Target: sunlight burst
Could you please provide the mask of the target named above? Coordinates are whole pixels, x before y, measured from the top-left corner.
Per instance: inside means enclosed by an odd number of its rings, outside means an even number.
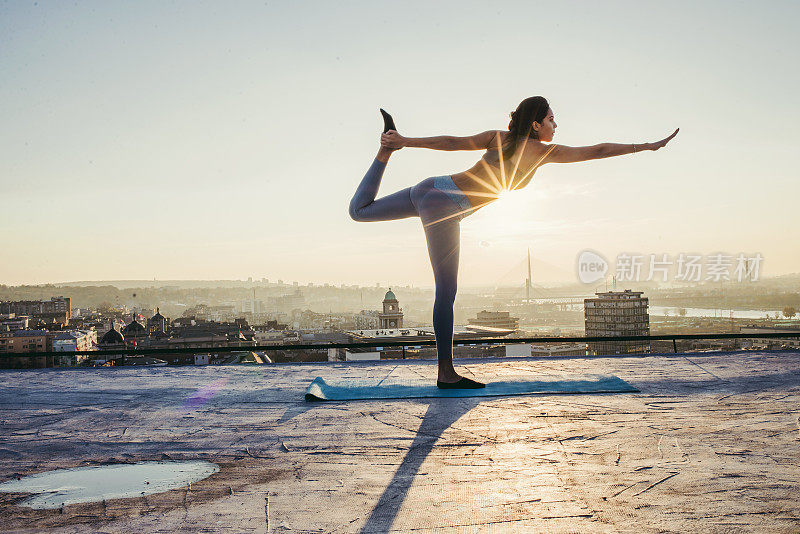
[[[499,167],[499,176],[495,173],[495,169],[483,159],[479,161],[491,183],[467,171],[464,173],[475,182],[475,187],[484,189],[467,190],[472,196],[486,199],[477,208],[504,198],[509,199],[509,193],[525,187],[542,161],[546,158],[556,145],[550,145],[543,155],[538,159],[522,177],[518,177],[517,173],[522,157],[518,157],[509,177],[506,173],[504,159],[502,155],[502,148],[498,135]],[[475,207],[470,207],[434,221],[430,221],[426,226],[432,225],[473,211]],[[524,139],[521,152],[524,152],[528,140]],[[506,206],[504,212],[508,210],[511,206]],[[508,204],[507,200],[502,204]]]

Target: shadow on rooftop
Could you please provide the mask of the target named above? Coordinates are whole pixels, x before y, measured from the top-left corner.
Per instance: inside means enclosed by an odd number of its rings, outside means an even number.
[[[286,409],[281,417],[278,421],[279,425],[280,424],[284,423],[296,417],[319,406],[317,405],[306,402],[298,405],[293,405]]]
[[[453,398],[434,398],[428,400],[428,408],[414,439],[401,463],[377,503],[361,531],[361,534],[389,532],[421,465],[433,449],[438,440],[447,429],[466,413],[487,398],[459,398],[456,404]]]

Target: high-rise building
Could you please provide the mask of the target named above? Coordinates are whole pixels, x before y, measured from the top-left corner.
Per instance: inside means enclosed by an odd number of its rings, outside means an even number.
[[[585,321],[585,336],[594,337],[649,335],[648,297],[642,297],[643,292],[635,292],[628,289],[623,291],[597,292],[597,298],[584,299]],[[604,341],[589,343],[589,354],[595,355],[608,354],[646,353],[650,351],[650,341]]]

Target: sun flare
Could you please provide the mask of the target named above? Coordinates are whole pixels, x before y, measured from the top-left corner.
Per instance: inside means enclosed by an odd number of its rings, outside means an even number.
[[[522,158],[518,158],[512,169],[507,171],[503,156],[499,160],[499,168],[495,169],[483,159],[479,160],[485,171],[489,181],[483,179],[468,171],[464,173],[472,179],[476,189],[469,191],[474,197],[486,199],[481,204],[485,205],[494,203],[503,198],[507,200],[500,205],[506,205],[504,212],[515,211],[513,206],[508,206],[508,198],[516,198],[518,207],[523,200],[518,196],[513,194],[526,185],[538,167],[556,146],[551,144],[544,154],[525,172],[519,172],[519,166]],[[474,209],[470,207],[436,220],[428,222],[426,226],[435,224],[470,212]],[[502,153],[502,147],[498,138],[497,150]],[[523,152],[527,143],[526,138],[522,145]],[[499,173],[494,172],[499,169]]]

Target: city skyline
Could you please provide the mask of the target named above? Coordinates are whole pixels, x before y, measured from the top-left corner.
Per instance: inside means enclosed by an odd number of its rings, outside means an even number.
[[[391,6],[357,1],[346,5],[240,3],[234,8],[211,3],[129,5],[111,2],[75,5],[9,4],[0,7],[0,66],[6,74],[0,88],[0,113],[4,117],[0,150],[2,249],[0,283],[11,285],[84,280],[261,278],[368,285],[393,281],[399,285],[432,286],[433,279],[419,219],[357,224],[346,214],[349,200],[376,152],[381,125],[378,106],[392,112],[401,133],[408,136],[467,135],[490,129],[506,129],[508,114],[524,97],[539,94],[549,98],[558,126],[554,143],[581,145],[656,141],[680,126],[680,134],[663,150],[584,163],[544,166],[527,188],[510,194],[463,221],[459,283],[466,288],[498,281],[532,249],[533,283],[550,275],[574,283],[575,258],[587,248],[613,259],[618,253],[667,254],[761,253],[764,277],[799,272],[800,250],[795,247],[794,200],[800,192],[794,161],[800,106],[796,103],[798,38],[792,27],[800,8],[790,1],[748,6],[717,2],[653,5],[642,11],[634,2],[488,5],[468,2]],[[482,152],[446,152],[405,148],[391,158],[379,198],[432,176],[466,170]]]

